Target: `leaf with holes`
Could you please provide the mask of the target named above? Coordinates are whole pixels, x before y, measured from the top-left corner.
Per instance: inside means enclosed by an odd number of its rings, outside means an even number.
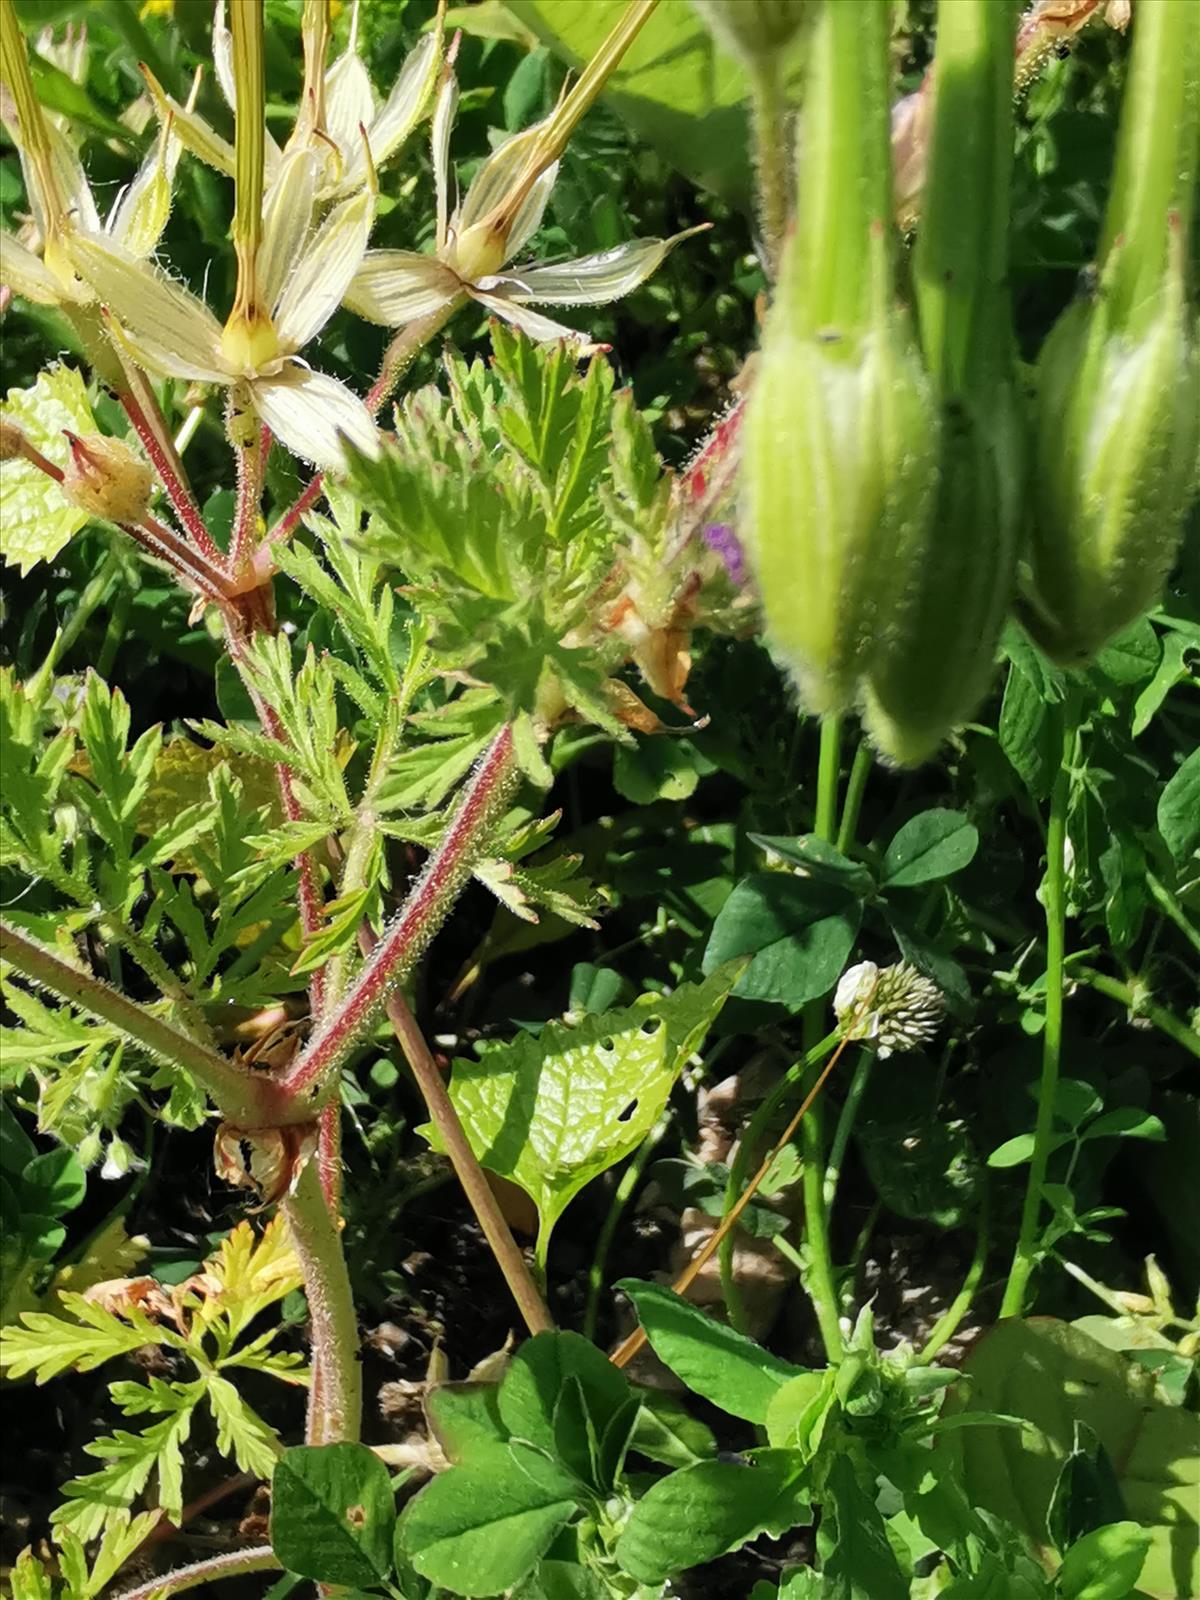
[[[553,1022],[535,1036],[523,1034],[506,1047],[489,1051],[481,1061],[456,1060],[449,1091],[478,1160],[489,1170],[514,1181],[532,1197],[539,1214],[538,1256],[544,1261],[552,1229],[570,1201],[590,1181],[634,1151],[654,1125],[685,1062],[700,1044],[741,972],[740,964],[730,963],[698,985],[684,984],[668,996],[645,995],[628,1008],[585,1017],[576,1028]],[[420,1130],[435,1148],[442,1148],[434,1128],[427,1124]]]

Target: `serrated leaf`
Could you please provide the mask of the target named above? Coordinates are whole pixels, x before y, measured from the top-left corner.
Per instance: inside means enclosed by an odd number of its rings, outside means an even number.
[[[135,1308],[130,1308],[121,1319],[76,1293],[63,1293],[60,1298],[64,1312],[77,1320],[42,1312],[24,1312],[20,1325],[0,1330],[0,1362],[14,1379],[36,1372],[39,1385],[67,1370],[90,1371],[105,1362],[149,1344],[168,1344],[178,1348],[182,1342],[176,1334],[156,1324]]]
[[[152,1472],[157,1476],[158,1503],[168,1517],[178,1522],[182,1508],[182,1447],[189,1436],[194,1408],[204,1388],[203,1381],[185,1386],[159,1385],[175,1400],[175,1408],[140,1433],[117,1430],[113,1435],[98,1438],[85,1446],[86,1453],[106,1461],[100,1470],[69,1481],[62,1487],[66,1499],[51,1516],[54,1527],[70,1528],[85,1543],[99,1536],[104,1529],[124,1521],[133,1502],[143,1492]]]
[[[449,1091],[476,1155],[485,1167],[516,1182],[535,1201],[540,1217],[539,1250],[544,1254],[553,1227],[569,1202],[587,1183],[635,1149],[656,1121],[677,1076],[727,999],[739,969],[727,966],[698,985],[685,984],[669,996],[647,996],[624,1010],[585,1017],[575,1028],[552,1022],[536,1037],[524,1034],[509,1046],[488,1052],[482,1061],[455,1061]],[[436,1148],[441,1148],[432,1124],[420,1130]]]
[[[217,1425],[217,1448],[226,1456],[232,1456],[241,1470],[269,1480],[281,1448],[277,1435],[245,1401],[231,1382],[215,1372],[207,1380],[205,1395]]]
[[[19,566],[23,576],[39,562],[52,560],[89,519],[88,514],[70,503],[54,481],[24,459],[0,461],[0,555],[7,564]],[[75,369],[59,364],[42,372],[30,389],[10,388],[0,414],[20,426],[32,444],[59,467],[64,466],[70,450],[63,429],[86,435],[98,431],[81,375]]]

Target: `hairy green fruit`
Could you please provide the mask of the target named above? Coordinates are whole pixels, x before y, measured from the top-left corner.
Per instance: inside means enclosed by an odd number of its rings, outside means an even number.
[[[987,692],[994,673],[1000,634],[1011,602],[1015,580],[1025,450],[1022,419],[1013,391],[1000,389],[990,404],[951,403],[946,409],[937,503],[925,545],[908,549],[908,571],[900,587],[895,612],[873,660],[866,686],[864,716],[871,738],[885,759],[903,766],[917,765],[932,755],[949,732],[969,718]]]
[[[750,543],[772,644],[792,672],[806,707],[819,715],[839,711],[853,702],[859,678],[870,664],[910,551],[922,548],[936,474],[936,428],[927,385],[905,320],[897,312],[864,333],[803,336],[769,325],[748,413],[744,463]]]
[[[749,63],[761,61],[789,45],[814,12],[813,0],[692,0],[693,5],[717,38],[733,53]]]
[[[1136,339],[1111,328],[1104,298],[1071,306],[1052,332],[1039,363],[1030,586],[1024,621],[1046,652],[1064,665],[1086,661],[1155,601],[1172,566],[1182,537],[1185,513],[1195,487],[1197,439],[1200,432],[1200,380],[1194,343],[1188,338],[1180,272],[1164,291],[1160,311]]]

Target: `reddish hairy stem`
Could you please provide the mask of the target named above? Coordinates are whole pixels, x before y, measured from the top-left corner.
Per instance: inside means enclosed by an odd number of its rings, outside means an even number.
[[[142,402],[154,402],[153,392],[147,383],[143,383],[140,396],[134,392],[135,372],[125,368],[131,387],[120,391],[118,397],[157,475],[178,518],[199,552],[207,562],[222,570],[225,560],[206,528],[161,414],[155,419],[159,426],[153,424]]]
[[[337,1065],[374,1019],[389,990],[402,981],[442,922],[455,895],[468,878],[486,838],[488,826],[508,794],[517,774],[511,729],[507,724],[493,739],[464,790],[457,809],[443,837],[410,892],[397,919],[379,941],[359,975],[331,1015],[321,1022],[302,1053],[279,1079],[282,1089],[296,1096],[312,1093],[328,1082]]]
[[[267,460],[272,442],[270,429],[262,425],[253,443],[237,450],[237,497],[228,565],[236,576],[240,576],[249,563],[257,540],[257,526]]]
[[[418,319],[398,333],[386,350],[379,375],[363,401],[372,415],[377,413],[423,346],[443,327],[461,302],[461,296],[437,311]],[[320,498],[324,485],[324,475],[318,471],[268,535],[268,543],[283,542],[290,538],[306,514]]]

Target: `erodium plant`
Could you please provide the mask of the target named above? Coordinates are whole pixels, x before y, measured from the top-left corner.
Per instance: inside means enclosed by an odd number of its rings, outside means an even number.
[[[304,62],[298,104],[282,110],[268,80],[264,0],[218,0],[209,37],[229,141],[171,75],[143,67],[138,166],[105,215],[62,110],[82,46],[25,39],[16,0],[0,0],[0,115],[19,154],[27,216],[0,244],[2,296],[68,329],[75,353],[8,394],[0,420],[0,551],[26,573],[98,522],[114,551],[34,671],[0,670],[0,864],[21,886],[0,923],[7,1076],[57,1147],[43,1156],[5,1111],[0,1172],[21,1220],[0,1261],[8,1377],[43,1382],[142,1353],[143,1377],[107,1385],[124,1424],[83,1447],[98,1465],[65,1484],[51,1557],[25,1550],[11,1573],[14,1600],[147,1599],[277,1569],[330,1593],[654,1600],[687,1568],[815,1523],[805,1558],[753,1600],[1011,1595],[1033,1600],[1122,1600],[1137,1584],[1164,1596],[1187,1553],[1187,1520],[1139,1510],[1130,1438],[1144,1425],[1170,1469],[1187,1455],[1178,1426],[1196,1335],[1155,1264],[1148,1296],[1114,1297],[1162,1360],[1152,1371],[1081,1352],[1068,1325],[1024,1323],[1037,1273],[1070,1239],[1103,1240],[1106,1208],[1077,1209],[1070,1179],[1089,1139],[1163,1136],[1060,1073],[1066,982],[1088,984],[1198,1055],[1193,1027],[1067,951],[1071,830],[1087,723],[1084,679],[1063,676],[1018,636],[1004,714],[1036,726],[1037,756],[1000,741],[1046,811],[1045,980],[1011,977],[1043,1031],[1036,1127],[993,1150],[992,1167],[1030,1165],[997,1348],[1039,1374],[1093,1370],[1107,1409],[1054,1411],[1050,1480],[1013,1510],[1004,1449],[957,1442],[1041,1425],[984,1347],[973,1389],[933,1362],[970,1313],[989,1258],[987,1189],[969,1214],[978,1238],[963,1287],[921,1344],[883,1349],[830,1225],[871,1085],[926,1047],[962,1048],[965,974],[929,935],[981,840],[965,814],[935,805],[868,846],[858,828],[873,757],[911,767],[957,736],[989,688],[1018,587],[1053,655],[1087,655],[1155,598],[1192,486],[1194,360],[1182,249],[1197,107],[1194,38],[1156,23],[1139,39],[1096,295],[1066,313],[1038,366],[1032,561],[1021,568],[1029,454],[1011,314],[1013,83],[1100,13],[1099,0],[940,0],[935,61],[918,92],[895,105],[885,0],[596,0],[599,28],[547,116],[495,144],[458,183],[461,39],[440,2],[390,85],[372,82],[358,4],[295,0]],[[688,700],[698,631],[765,638],[820,727],[807,834],[742,833],[758,864],[716,905],[705,949],[666,989],[589,1004],[441,1070],[410,1004],[410,980],[464,891],[482,885],[516,920],[595,928],[603,900],[542,803],[576,743],[656,751],[653,804],[692,794],[673,750],[706,722]],[[668,471],[608,348],[556,317],[631,294],[707,225],[562,260],[528,260],[579,126],[615,78],[634,103],[648,35],[674,5],[704,59],[722,40],[748,77],[764,304],[760,352],[689,468]],[[363,1377],[342,1210],[344,1073],[356,1050],[390,1028],[429,1111],[420,1133],[459,1181],[530,1337],[455,1385],[435,1352],[420,1442],[362,1445]],[[761,1006],[786,1007],[764,1053],[780,1067],[724,1162],[687,1179],[711,1223],[674,1282],[622,1281],[637,1323],[611,1354],[553,1324],[546,1300],[549,1241],[581,1189],[626,1159],[597,1248],[584,1327],[592,1334],[612,1229],[711,1031]],[[80,1261],[57,1260],[89,1167],[116,1178],[146,1159],[124,1137],[132,1116],[212,1133],[216,1173],[270,1220],[239,1223],[179,1285],[130,1274],[143,1249],[116,1217]],[[172,736],[144,729],[103,672],[59,669],[132,550],[172,580],[223,655],[211,711]],[[245,1478],[272,1483],[270,1538],[144,1582],[127,1571],[193,1507],[186,1445],[196,1427]],[[811,1370],[756,1346],[735,1257],[739,1230],[778,1239],[811,1305],[825,1365]],[[220,179],[236,273],[229,302],[184,284],[163,246],[182,175]],[[746,1444],[734,1453],[629,1366],[645,1345]],[[317,341],[353,316],[387,331],[378,369],[334,377]],[[372,247],[380,216],[419,195],[428,141],[429,250]],[[1162,834],[1174,859],[1194,844],[1195,756],[1169,784]],[[259,1398],[267,1379],[308,1392],[304,1442],[288,1447]],[[1163,461],[1159,527],[1096,503],[1096,483],[1140,492]],[[228,481],[201,503],[186,461],[201,426],[221,438]],[[528,42],[548,7],[486,3],[472,20]],[[490,318],[488,358],[433,347],[461,313]],[[1091,377],[1125,372],[1137,414],[1119,429]],[[278,1319],[302,1288],[312,1360],[284,1347]],[[842,717],[859,710],[866,729],[841,790]],[[689,1299],[710,1262],[728,1326]],[[805,1222],[799,1251],[775,1202],[793,1190]],[[850,1082],[827,1127],[821,1095],[844,1062]],[[519,1201],[534,1218],[528,1255],[509,1231]],[[1056,709],[1018,703],[1027,668]],[[1169,100],[1146,87],[1173,53]],[[1066,1182],[1045,1181],[1058,1150],[1070,1151]],[[1139,202],[1138,152],[1157,176]]]

